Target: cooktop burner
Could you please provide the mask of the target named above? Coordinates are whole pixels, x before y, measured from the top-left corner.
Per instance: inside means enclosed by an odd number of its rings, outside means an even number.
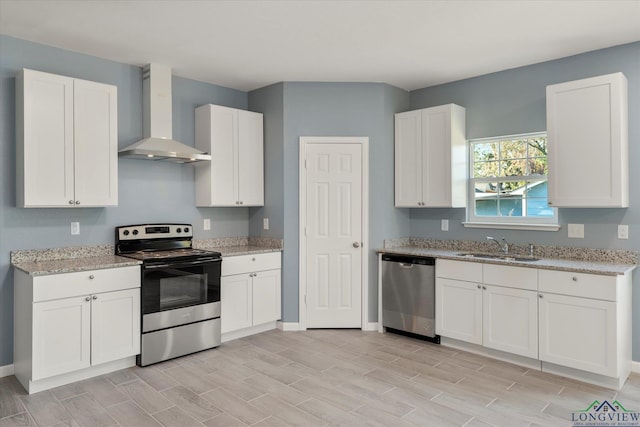
[[[167,259],[202,256],[220,256],[220,253],[211,251],[189,248],[182,248],[184,249],[164,250],[143,250],[131,253],[120,254],[124,256],[141,260],[154,259]]]

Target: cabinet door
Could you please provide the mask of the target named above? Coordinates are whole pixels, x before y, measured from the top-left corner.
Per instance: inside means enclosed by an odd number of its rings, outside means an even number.
[[[212,155],[212,160],[209,165],[211,169],[211,206],[236,206],[238,201],[238,183],[237,179],[238,165],[238,111],[234,109],[212,105],[211,109],[210,138],[211,147],[209,151]]]
[[[140,288],[92,295],[91,332],[92,339],[91,346],[91,364],[95,365],[135,355],[140,353]]]
[[[42,302],[33,304],[33,365],[32,380],[37,380],[90,367],[91,313],[91,303],[87,300],[88,296],[80,296],[71,298]]]
[[[441,278],[436,278],[436,333],[442,336],[482,345],[482,294],[481,285],[474,283]]]
[[[117,205],[118,197],[117,166],[117,90],[115,86],[75,79],[74,84],[74,129],[75,177],[74,181],[75,193],[75,205],[84,207]]]
[[[249,327],[253,325],[252,306],[252,279],[249,273],[236,275],[221,277],[221,332],[225,333]]]
[[[616,350],[617,346],[616,331],[616,303],[614,302],[544,293],[539,300],[539,358],[543,361],[608,376],[617,376],[617,367]]]
[[[483,286],[483,345],[490,348],[537,359],[538,355],[538,293],[533,291],[493,286]]]
[[[254,273],[253,282],[253,325],[256,325],[281,319],[281,270],[277,270],[261,271]]]
[[[451,113],[450,106],[441,106],[422,110],[422,187],[422,196],[423,206],[432,207],[444,207],[451,206],[451,147],[450,143],[451,133]]]
[[[238,200],[245,206],[264,206],[264,179],[263,114],[246,111],[238,111]]]
[[[24,69],[18,79],[18,83],[17,104],[18,137],[17,156],[17,205],[23,207],[61,207],[74,205],[74,175],[73,79],[66,77]]]
[[[418,207],[422,201],[422,139],[421,110],[399,113],[395,115],[395,207]]]
[[[553,85],[547,87],[548,170],[548,194],[549,205],[556,207],[628,207],[628,140],[627,81],[622,73],[608,75]]]

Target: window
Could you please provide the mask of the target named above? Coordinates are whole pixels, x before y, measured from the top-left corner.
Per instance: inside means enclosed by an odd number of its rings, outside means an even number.
[[[537,133],[473,140],[469,141],[470,147],[470,166],[468,222],[464,226],[491,226],[497,228],[526,228],[558,228],[545,226],[557,224],[557,210],[547,205],[547,138],[545,133]]]

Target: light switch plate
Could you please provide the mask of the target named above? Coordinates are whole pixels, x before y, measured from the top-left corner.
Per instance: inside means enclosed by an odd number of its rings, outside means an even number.
[[[203,229],[206,230],[210,230],[211,228],[211,223],[210,219],[206,218],[205,218],[203,222]]]
[[[79,235],[80,233],[80,223],[78,222],[71,222],[71,235]]]
[[[263,228],[264,230],[268,230],[269,228],[269,220],[268,218],[264,218],[263,221]]]
[[[584,224],[568,224],[568,238],[584,238]]]
[[[447,219],[442,219],[441,222],[441,231],[448,231],[449,229],[449,220]]]
[[[629,232],[628,225],[618,225],[618,239],[628,239],[629,237]]]

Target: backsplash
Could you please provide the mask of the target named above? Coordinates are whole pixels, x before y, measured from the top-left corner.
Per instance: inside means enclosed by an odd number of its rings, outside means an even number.
[[[536,245],[533,252],[534,256],[540,258],[577,260],[579,261],[630,264],[638,264],[639,251],[620,250],[591,248],[582,248],[540,245]],[[384,248],[389,249],[403,247],[416,247],[454,251],[495,253],[498,249],[494,243],[490,242],[450,240],[440,240],[424,238],[399,238],[384,240]],[[516,255],[530,255],[529,245],[509,244],[509,252]]]

